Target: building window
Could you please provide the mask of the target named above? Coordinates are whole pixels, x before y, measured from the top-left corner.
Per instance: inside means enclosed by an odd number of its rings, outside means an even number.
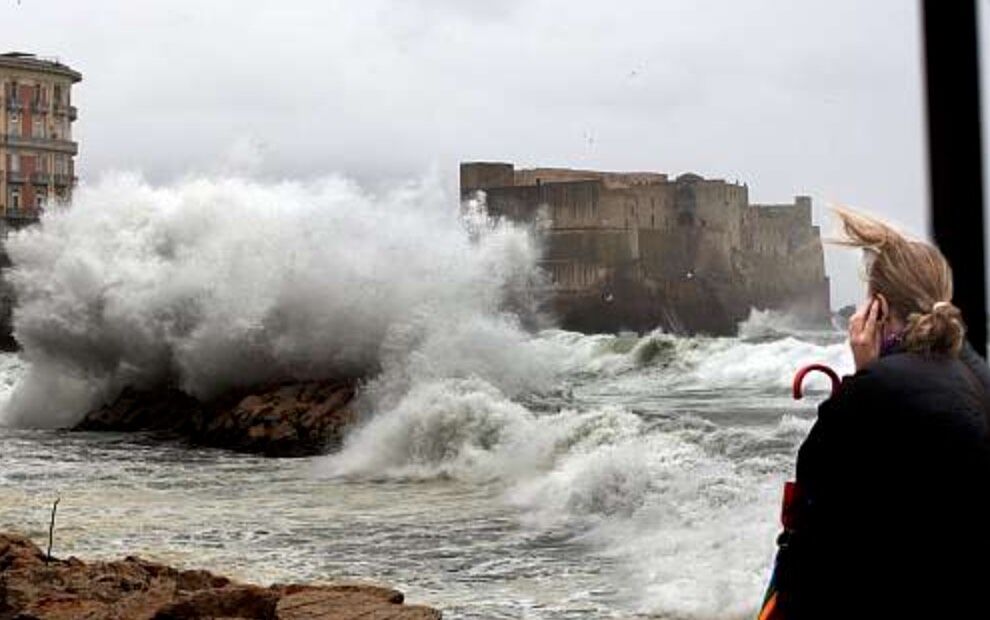
[[[42,209],[46,200],[46,193],[44,189],[38,188],[36,195],[36,205],[35,205],[38,209]]]
[[[20,209],[20,189],[12,189],[10,199],[11,208],[15,211]]]
[[[63,104],[62,92],[62,88],[60,84],[55,84],[53,88],[54,88],[54,99],[55,103],[59,104]]]
[[[20,155],[16,154],[11,154],[9,162],[9,170],[15,173],[20,172]]]
[[[40,104],[42,101],[43,90],[41,85],[34,85],[34,95],[33,99],[35,104]]]
[[[35,115],[32,119],[32,136],[35,138],[45,138],[45,124],[43,119]]]

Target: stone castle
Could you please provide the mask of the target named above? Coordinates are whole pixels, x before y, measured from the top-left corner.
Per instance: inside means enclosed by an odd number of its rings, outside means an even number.
[[[620,173],[551,168],[516,170],[511,163],[469,162],[460,164],[461,194],[466,200],[483,191],[488,211],[495,216],[536,226],[542,233],[545,248],[542,265],[552,281],[551,307],[562,328],[585,332],[646,331],[659,327],[679,333],[733,334],[752,308],[784,310],[813,323],[826,321],[830,311],[829,289],[819,229],[811,221],[811,198],[799,195],[792,204],[750,205],[747,186],[685,173],[672,180],[662,173]]]

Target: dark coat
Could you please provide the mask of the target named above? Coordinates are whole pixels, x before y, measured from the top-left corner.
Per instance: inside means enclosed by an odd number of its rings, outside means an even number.
[[[799,451],[796,474],[802,500],[798,505],[796,529],[782,547],[777,573],[782,606],[786,619],[829,618],[990,618],[990,443],[988,439],[988,404],[990,400],[990,374],[984,361],[968,345],[958,358],[898,352],[883,357],[843,381],[841,388],[820,406],[817,421]]]

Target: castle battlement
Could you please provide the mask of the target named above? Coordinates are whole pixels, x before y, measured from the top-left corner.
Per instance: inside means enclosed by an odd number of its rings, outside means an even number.
[[[811,198],[798,195],[791,204],[750,205],[747,185],[686,173],[671,179],[667,174],[651,172],[608,172],[554,168],[515,169],[510,162],[470,162],[461,164],[461,191],[464,198],[482,190],[490,214],[523,223],[539,222],[547,243],[544,266],[554,282],[556,310],[564,327],[586,331],[645,330],[659,326],[691,332],[731,333],[752,307],[791,310],[821,321],[829,312],[828,282],[818,227],[812,226]]]

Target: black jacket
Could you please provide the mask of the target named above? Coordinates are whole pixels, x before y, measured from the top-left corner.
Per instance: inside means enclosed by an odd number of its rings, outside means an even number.
[[[884,357],[844,380],[840,390],[820,406],[817,421],[799,451],[796,476],[803,500],[798,504],[797,527],[781,549],[777,576],[783,610],[787,619],[828,618],[990,618],[990,444],[988,440],[988,413],[990,374],[984,361],[968,346],[958,358],[898,352]]]

